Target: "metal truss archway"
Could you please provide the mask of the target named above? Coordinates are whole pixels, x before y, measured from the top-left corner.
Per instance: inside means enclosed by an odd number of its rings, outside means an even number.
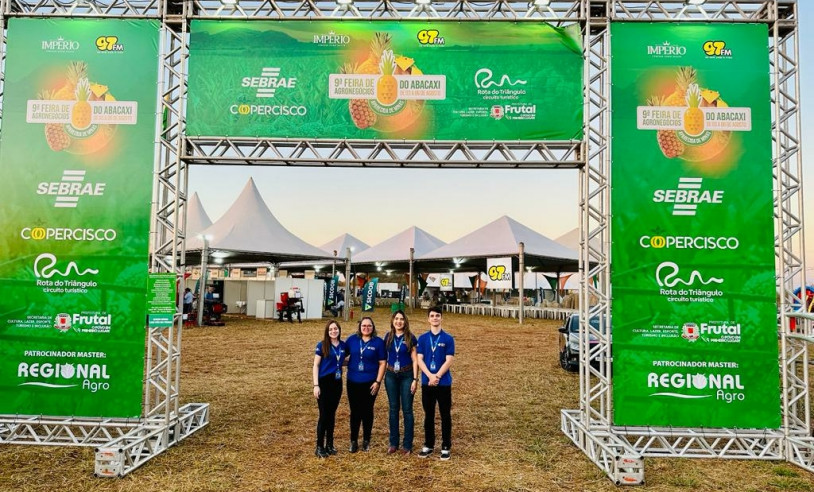
[[[158,122],[151,248],[151,270],[180,273],[183,266],[188,165],[248,165],[441,168],[579,168],[581,251],[581,320],[610,311],[610,23],[615,21],[672,22],[760,22],[770,26],[773,109],[773,156],[775,187],[776,251],[781,299],[781,362],[783,426],[780,430],[756,430],[669,428],[619,428],[612,426],[611,339],[595,331],[600,341],[589,353],[588,327],[581,332],[580,409],[562,411],[562,431],[618,484],[641,484],[644,479],[643,456],[707,457],[788,460],[814,472],[814,441],[810,438],[808,376],[808,343],[813,340],[810,320],[804,320],[792,334],[788,323],[794,308],[794,288],[804,285],[802,167],[800,149],[798,13],[795,0],[709,0],[702,6],[688,6],[685,1],[571,0],[492,0],[485,2],[465,0],[239,0],[233,3],[217,0],[0,0],[0,21],[13,17],[68,17],[152,18],[161,21],[159,101],[163,118]],[[371,20],[426,19],[461,22],[469,21],[579,23],[584,34],[585,134],[583,141],[540,142],[356,140],[204,137],[185,138],[186,71],[188,54],[188,25],[192,19],[303,20],[362,18]],[[96,473],[108,476],[124,475],[208,423],[208,404],[180,404],[181,319],[179,314],[174,327],[150,330],[148,335],[143,418],[137,421],[0,416],[0,443],[97,446]],[[5,28],[2,42],[0,64],[5,64]],[[589,307],[591,297],[599,301]]]

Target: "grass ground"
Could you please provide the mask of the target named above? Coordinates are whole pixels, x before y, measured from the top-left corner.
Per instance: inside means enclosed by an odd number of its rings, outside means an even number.
[[[0,491],[168,491],[373,490],[580,491],[616,490],[609,480],[560,432],[560,408],[577,408],[578,375],[560,370],[557,360],[557,321],[529,320],[522,326],[511,320],[444,314],[444,327],[456,337],[456,358],[453,368],[453,456],[451,461],[387,455],[387,403],[384,391],[378,397],[371,452],[348,454],[347,400],[344,394],[337,417],[338,456],[319,461],[313,455],[317,409],[313,398],[310,373],[315,343],[321,338],[324,322],[283,323],[249,318],[228,318],[228,326],[195,328],[184,331],[181,402],[209,402],[212,424],[121,480],[94,479],[92,449],[0,445]],[[637,490],[658,491],[814,491],[814,475],[786,463],[746,461],[645,459],[647,485]],[[417,448],[421,445],[423,414],[418,396],[415,403]],[[416,334],[425,332],[425,314],[417,309],[411,320]],[[374,317],[381,335],[389,325],[389,314],[380,309]],[[343,338],[356,329],[354,324],[344,326]]]

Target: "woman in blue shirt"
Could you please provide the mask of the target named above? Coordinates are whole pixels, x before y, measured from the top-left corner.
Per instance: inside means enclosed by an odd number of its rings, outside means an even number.
[[[341,334],[341,326],[334,320],[329,320],[325,327],[323,341],[319,342],[316,347],[313,368],[314,395],[317,400],[319,411],[319,418],[317,428],[317,441],[315,455],[321,459],[337,453],[334,443],[335,416],[342,393],[342,366],[348,356],[348,352],[346,344],[340,340]]]
[[[386,363],[385,384],[389,402],[389,443],[388,454],[392,454],[398,451],[399,441],[399,406],[402,410],[404,422],[404,438],[401,452],[406,455],[412,452],[414,432],[413,398],[417,388],[418,374],[419,369],[416,359],[416,351],[417,341],[410,331],[408,319],[402,310],[397,310],[391,317],[391,329],[384,339],[387,356]]]
[[[385,360],[386,356],[383,340],[376,336],[375,326],[371,317],[364,317],[360,320],[357,332],[346,340],[347,349],[350,355],[348,364],[347,379],[348,400],[350,405],[350,452],[355,453],[359,450],[358,441],[360,423],[363,429],[363,439],[362,450],[369,451],[374,416],[373,411],[376,397],[380,388],[385,369]]]

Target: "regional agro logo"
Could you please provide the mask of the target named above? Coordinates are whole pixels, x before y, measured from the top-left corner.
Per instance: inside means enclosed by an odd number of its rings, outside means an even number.
[[[329,75],[328,98],[333,99],[348,100],[348,113],[353,124],[359,129],[371,129],[381,132],[396,132],[411,128],[420,129],[424,123],[422,116],[425,100],[446,100],[446,75],[426,75],[419,67],[415,59],[400,54],[393,45],[390,35],[382,32],[376,32],[371,40],[366,59],[361,63],[355,63],[349,58],[337,67],[337,72]]]
[[[31,379],[17,384],[20,386],[34,386],[58,389],[77,387],[81,384],[81,388],[94,393],[101,390],[105,391],[110,389],[110,385],[106,380],[110,379],[106,364],[88,364],[54,363],[49,362],[41,363],[32,363],[20,362],[18,366],[17,378],[22,379]]]
[[[722,374],[684,373],[672,373],[668,372],[660,373],[650,372],[647,377],[647,388],[661,390],[650,394],[651,397],[664,397],[684,399],[699,399],[715,397],[715,399],[728,403],[745,400],[744,387],[739,374],[726,373]]]

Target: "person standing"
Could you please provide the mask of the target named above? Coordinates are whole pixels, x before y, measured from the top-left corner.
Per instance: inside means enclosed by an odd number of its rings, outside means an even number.
[[[402,454],[411,454],[413,445],[414,427],[413,398],[417,388],[418,374],[418,368],[416,352],[417,341],[410,331],[408,319],[402,310],[397,310],[391,317],[391,328],[384,340],[387,355],[385,379],[385,385],[389,403],[389,443],[388,454],[392,454],[398,451],[399,441],[399,407],[402,411],[404,422],[404,435],[402,447]]]
[[[185,288],[183,298],[183,314],[188,316],[192,313],[193,301],[193,295],[190,288]],[[187,317],[183,318],[187,320]]]
[[[317,343],[312,371],[314,387],[313,392],[318,404],[319,416],[317,427],[317,440],[315,454],[318,458],[324,458],[337,453],[334,443],[335,416],[342,393],[342,367],[348,356],[348,352],[345,342],[341,341],[341,326],[334,320],[329,320],[325,327],[323,340]]]
[[[442,313],[440,307],[431,307],[428,311],[428,321],[431,329],[419,337],[417,349],[417,361],[422,374],[422,404],[425,414],[424,426],[425,436],[424,446],[417,456],[425,458],[433,454],[435,443],[435,408],[437,404],[441,419],[441,431],[442,435],[440,460],[449,460],[451,456],[451,432],[452,428],[451,409],[452,404],[451,391],[452,379],[450,368],[453,362],[455,350],[454,338],[441,329],[442,319]]]
[[[350,410],[350,453],[358,452],[358,438],[361,423],[363,431],[363,440],[362,447],[363,451],[369,451],[374,417],[373,411],[376,397],[380,389],[385,369],[386,354],[383,340],[376,335],[375,325],[371,317],[364,316],[359,322],[357,333],[347,338],[346,343],[350,356],[348,362],[347,387]]]

